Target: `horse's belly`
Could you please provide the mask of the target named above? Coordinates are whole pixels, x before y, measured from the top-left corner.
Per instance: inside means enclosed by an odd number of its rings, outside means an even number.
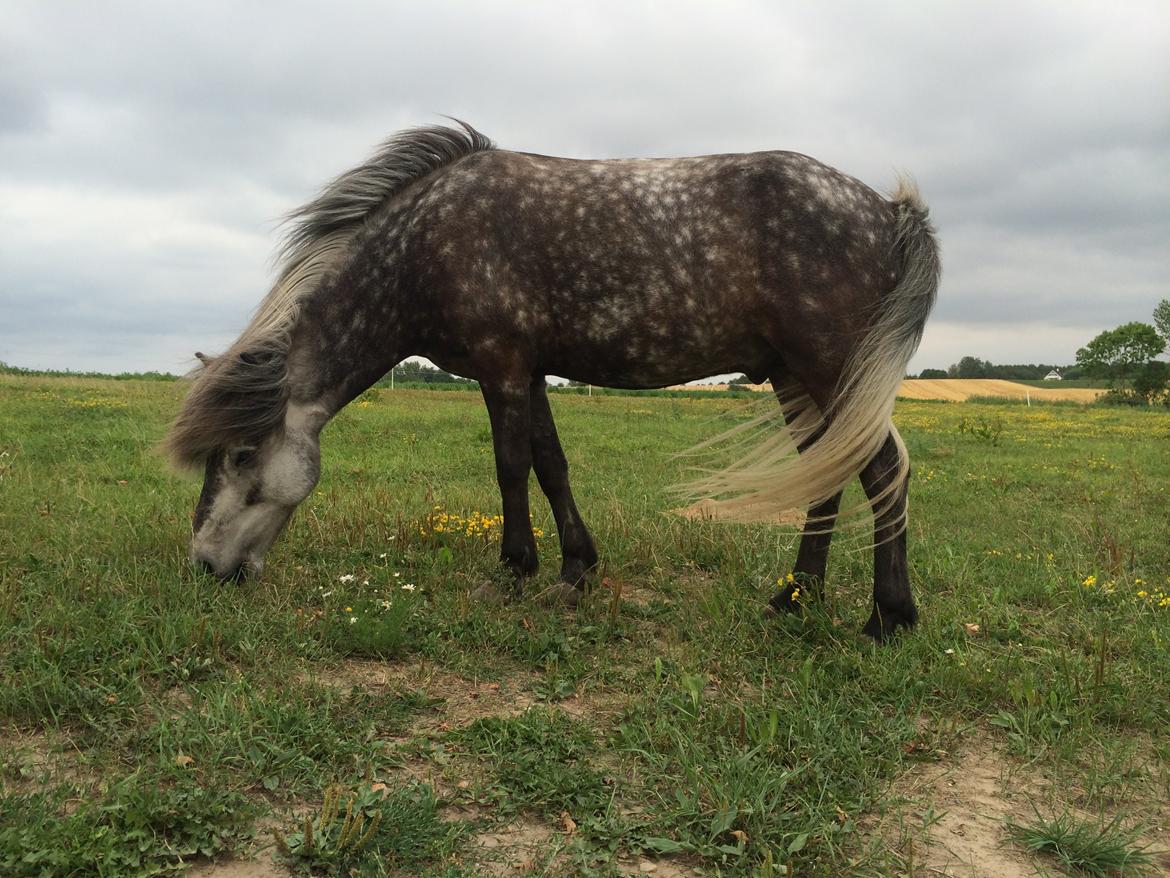
[[[630,388],[661,387],[728,372],[757,371],[766,368],[772,355],[761,340],[747,336],[715,336],[708,328],[676,324],[663,331],[640,333],[623,332],[583,334],[576,342],[560,345],[548,365],[548,373],[597,385]]]

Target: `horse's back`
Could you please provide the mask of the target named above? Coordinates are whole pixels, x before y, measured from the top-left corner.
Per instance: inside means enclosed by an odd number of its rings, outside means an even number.
[[[881,196],[857,180],[801,153],[779,151],[663,159],[582,160],[494,150],[470,155],[444,170],[415,204],[412,219],[417,264],[431,275],[427,304],[446,327],[460,326],[468,337],[509,337],[507,344],[539,348],[551,371],[563,375],[572,362],[605,363],[604,373],[589,375],[600,383],[668,383],[711,365],[723,370],[759,368],[769,352],[815,339],[819,347],[859,330],[858,315],[893,285],[893,211]]]

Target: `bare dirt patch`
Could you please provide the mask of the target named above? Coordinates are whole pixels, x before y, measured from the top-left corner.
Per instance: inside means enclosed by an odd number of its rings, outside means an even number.
[[[906,803],[902,816],[905,820],[900,855],[907,864],[913,864],[914,874],[963,878],[1020,878],[1053,873],[1050,863],[1041,864],[1010,845],[1005,827],[1007,818],[1026,819],[1030,812],[1020,776],[1009,777],[1010,764],[1000,753],[989,746],[983,749],[973,749],[956,758],[916,769],[904,778],[898,791]]]
[[[642,858],[629,861],[618,861],[617,870],[620,875],[627,876],[652,876],[652,878],[702,878],[709,873],[680,862],[668,859],[661,859],[653,860]]]
[[[338,665],[323,669],[313,677],[315,681],[346,690],[357,687],[370,691],[399,691],[413,689],[442,700],[435,708],[435,713],[421,718],[413,728],[417,732],[446,731],[488,716],[513,716],[523,713],[536,702],[530,691],[535,675],[515,670],[499,681],[471,678],[446,671],[428,662],[400,662],[348,660]]]
[[[84,761],[82,756],[62,735],[39,730],[31,731],[11,728],[0,732],[0,768],[0,791],[12,793],[25,793],[54,784],[75,784],[84,788],[97,782],[96,775]]]
[[[258,860],[226,860],[224,861],[199,863],[192,866],[185,874],[189,878],[288,878],[290,871],[272,861]]]
[[[534,820],[521,818],[504,827],[497,827],[478,833],[470,838],[469,848],[473,853],[478,874],[496,876],[512,876],[547,873],[555,860],[560,846],[553,843],[554,829]]]

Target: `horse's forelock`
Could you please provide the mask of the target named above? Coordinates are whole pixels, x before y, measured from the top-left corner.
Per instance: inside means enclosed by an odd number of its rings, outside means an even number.
[[[282,424],[287,406],[287,343],[241,345],[238,341],[226,354],[215,358],[205,358],[193,378],[193,384],[164,444],[168,456],[180,467],[198,467],[218,451],[232,445],[260,443]]]

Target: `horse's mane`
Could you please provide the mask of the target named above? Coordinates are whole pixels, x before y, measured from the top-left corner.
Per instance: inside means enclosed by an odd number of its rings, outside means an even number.
[[[328,272],[343,260],[356,234],[379,208],[408,185],[465,156],[493,148],[492,141],[465,123],[455,120],[462,127],[430,126],[411,129],[392,135],[367,162],[334,178],[315,198],[287,215],[288,229],[278,253],[277,279],[247,327],[225,354],[214,358],[199,357],[203,363],[165,442],[165,450],[178,465],[196,466],[227,444],[256,444],[284,420],[287,403],[287,358],[292,332],[304,301],[316,290]]]

